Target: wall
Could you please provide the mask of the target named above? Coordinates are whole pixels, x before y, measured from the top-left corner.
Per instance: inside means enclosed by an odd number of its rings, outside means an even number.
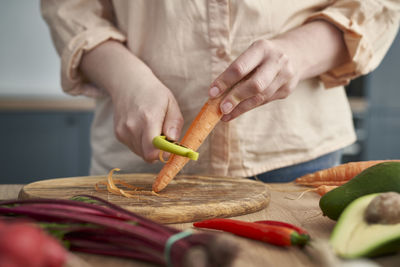
[[[65,97],[60,88],[59,75],[59,59],[52,44],[47,26],[41,17],[39,0],[0,0],[0,34],[1,38],[0,47],[0,96],[48,96]]]
[[[365,152],[365,159],[400,159],[400,34],[398,34],[396,39],[379,67],[367,77],[366,87],[369,104],[366,129],[368,134]]]
[[[85,104],[76,105],[84,99],[68,96],[62,92],[60,84],[59,65],[59,58],[53,46],[47,26],[41,16],[39,0],[0,0],[0,152],[0,183],[27,183],[48,178],[79,176],[88,175],[90,156],[89,133],[93,113]]]

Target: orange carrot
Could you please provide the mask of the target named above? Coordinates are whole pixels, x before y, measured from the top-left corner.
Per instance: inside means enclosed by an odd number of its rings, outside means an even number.
[[[338,187],[338,186],[322,185],[312,190],[313,191],[317,193],[321,196],[325,195],[328,192]]]
[[[400,162],[400,160],[376,160],[372,161],[367,161],[351,162],[343,164],[330,168],[322,170],[309,174],[303,176],[296,179],[296,183],[303,185],[313,186],[317,187],[321,185],[339,186],[345,183],[354,177],[367,168],[368,168],[379,163],[385,162],[394,161]]]
[[[220,110],[220,103],[224,96],[224,95],[214,99],[209,99],[204,105],[189,127],[180,144],[195,151],[197,150],[219,121],[223,115]],[[190,159],[186,157],[183,157],[178,155],[172,154],[167,162],[159,173],[153,184],[152,188],[154,192],[158,192],[164,189],[169,183],[179,172]]]
[[[318,187],[322,185],[333,186],[339,186],[344,184],[348,182],[348,180],[331,180],[333,181],[327,180],[326,181],[320,180],[322,181],[316,180],[318,181],[303,181],[295,182],[301,185],[316,187]],[[301,176],[300,178],[302,178]]]

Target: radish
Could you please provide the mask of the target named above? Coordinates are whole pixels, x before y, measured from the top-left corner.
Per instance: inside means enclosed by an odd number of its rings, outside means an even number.
[[[41,267],[44,261],[42,250],[43,239],[43,235],[40,229],[31,225],[27,223],[10,223],[9,225],[2,228],[0,234],[0,255],[3,255],[7,257],[11,260],[18,264],[18,266]]]
[[[12,258],[5,256],[2,255],[0,258],[0,267],[20,267],[20,265],[13,259],[15,258]]]
[[[29,222],[11,221],[5,223],[0,220],[0,267],[22,267],[62,267],[66,259],[66,250],[54,239],[46,234],[44,231],[34,224]]]
[[[45,263],[44,266],[47,267],[61,267],[66,262],[67,258],[67,254],[65,250],[60,244],[58,241],[51,237],[49,237],[44,240],[43,245],[43,250],[42,252],[45,259]]]

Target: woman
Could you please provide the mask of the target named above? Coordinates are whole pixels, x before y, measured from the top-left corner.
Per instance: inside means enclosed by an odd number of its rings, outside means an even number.
[[[224,116],[199,150],[200,160],[187,165],[182,172],[249,177],[257,175],[266,181],[289,181],[305,173],[328,167],[338,163],[341,149],[356,141],[351,114],[343,86],[352,79],[373,70],[380,63],[396,34],[399,23],[399,2],[370,0],[242,1],[217,0],[201,1],[170,1],[152,0],[122,1],[80,0],[58,1],[43,0],[41,6],[43,15],[49,26],[57,50],[61,57],[62,86],[65,92],[74,95],[84,95],[96,98],[96,107],[91,136],[92,150],[91,174],[104,174],[116,166],[127,172],[158,172],[161,164],[157,163],[158,151],[150,144],[153,137],[162,134],[173,140],[179,139],[208,97],[215,97],[229,90],[221,106]]]

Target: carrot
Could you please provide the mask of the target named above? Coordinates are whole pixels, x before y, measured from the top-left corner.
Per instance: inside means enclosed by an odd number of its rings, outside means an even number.
[[[367,161],[351,162],[343,164],[330,168],[319,171],[309,174],[300,177],[295,180],[298,184],[317,187],[322,185],[335,186],[339,186],[345,183],[354,177],[367,168],[368,168],[379,163],[385,162],[394,161],[400,162],[400,160],[374,160],[372,161]]]
[[[180,144],[195,151],[197,150],[220,120],[223,114],[220,110],[220,103],[224,96],[224,95],[214,99],[209,99],[204,105],[196,117],[191,124],[181,141]],[[158,192],[164,189],[169,183],[179,172],[190,159],[185,157],[174,154],[172,154],[167,162],[161,170],[153,184],[152,188],[154,192]]]
[[[338,187],[339,186],[332,185],[334,186],[328,185],[321,185],[316,188],[312,190],[317,193],[321,196],[325,195],[328,192]]]
[[[322,185],[333,186],[339,186],[344,184],[349,181],[347,180],[335,180],[329,181],[331,180],[325,180],[327,181],[321,180],[322,181],[316,180],[318,181],[305,181],[295,182],[301,185],[316,187],[318,187]],[[352,177],[348,179],[350,180]],[[330,177],[325,177],[328,178]]]

